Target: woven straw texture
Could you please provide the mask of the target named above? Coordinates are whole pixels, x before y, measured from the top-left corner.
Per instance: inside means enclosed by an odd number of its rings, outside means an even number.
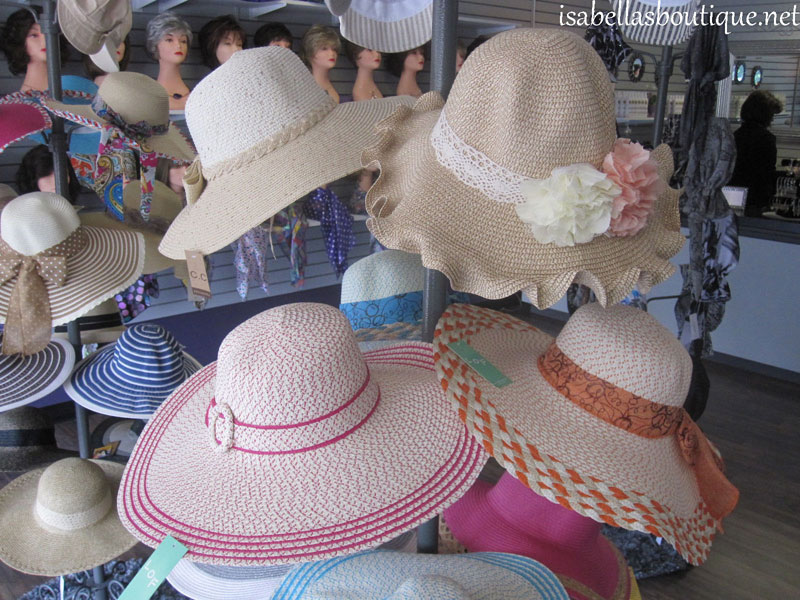
[[[0,355],[0,412],[31,403],[55,391],[69,377],[75,362],[75,355],[73,347],[63,340],[54,339],[40,352],[26,356],[21,354],[9,355]]]
[[[459,415],[492,456],[525,485],[552,501],[598,521],[663,537],[691,564],[701,564],[707,556],[714,535],[720,524],[709,514],[690,466],[686,463],[674,436],[649,439],[634,435],[598,419],[564,397],[544,380],[535,363],[553,339],[524,322],[504,314],[460,304],[447,309],[437,326],[435,342],[437,375]],[[619,305],[604,310],[595,303],[577,310],[556,340],[562,351],[582,368],[616,386],[654,402],[675,406],[683,405],[691,376],[691,362],[681,344],[647,313]],[[463,339],[513,381],[510,385],[497,389],[465,365],[446,344]]]
[[[628,567],[622,555],[610,541],[601,534],[601,524],[539,496],[506,471],[495,485],[479,480],[461,499],[446,510],[440,522],[440,530],[446,530],[449,536],[471,552],[506,552],[525,556],[541,562],[555,573],[566,587],[585,591],[575,598],[586,600],[585,590],[606,600],[628,600],[631,588]]]
[[[668,261],[683,245],[678,212],[679,191],[666,188],[643,230],[631,237],[598,237],[588,243],[567,247],[538,243],[510,204],[501,204],[459,181],[455,174],[439,164],[429,138],[442,108],[441,98],[434,91],[420,98],[413,109],[402,108],[377,125],[381,140],[363,153],[362,163],[378,162],[381,175],[367,194],[368,227],[384,246],[421,254],[424,266],[445,272],[455,290],[477,294],[486,298],[502,298],[522,289],[540,309],[553,305],[574,281],[592,287],[602,305],[618,302],[637,284],[644,290],[672,275],[674,268]],[[478,48],[465,63],[454,84],[445,109],[449,124],[462,140],[504,168],[531,178],[548,177],[554,167],[587,162],[599,168],[605,155],[612,150],[615,137],[613,92],[603,63],[589,44],[567,31],[544,29],[518,29],[499,34]],[[661,179],[667,182],[673,170],[671,151],[664,145],[653,152]]]
[[[342,278],[340,304],[374,300],[411,292],[422,291],[424,286],[424,269],[419,255],[393,250],[387,250],[369,255],[357,261],[346,270]]]
[[[78,253],[67,258],[68,277],[65,285],[58,287],[46,282],[46,287],[49,295],[53,326],[64,324],[81,316],[119,291],[134,283],[143,272],[144,258],[144,240],[140,233],[91,227],[81,227],[88,244]],[[0,323],[4,323],[8,310],[8,304],[16,278],[0,285]]]
[[[568,596],[556,577],[546,567],[531,559],[515,555],[489,552],[466,555],[429,555],[371,551],[336,559],[311,563],[296,567],[287,577],[273,596],[272,600],[320,600],[334,598],[345,600],[421,599],[430,600],[566,600]]]
[[[371,0],[352,0],[348,10],[339,16],[340,30],[342,37],[360,46],[387,53],[401,52],[419,47],[430,41],[432,34],[432,0],[398,0],[386,2],[375,2]]]
[[[0,105],[0,152],[4,151],[9,145],[30,135],[38,133],[52,126],[51,120],[48,114],[40,105],[33,102],[27,103],[20,102],[15,104],[6,104]]]
[[[157,324],[145,323],[127,328],[118,341],[99,350],[79,363],[65,385],[65,391],[75,402],[96,413],[123,418],[147,419],[173,391],[201,367],[198,361],[184,352],[172,334]]]
[[[141,73],[127,72],[108,73],[97,93],[109,107],[117,113],[130,125],[144,122],[151,126],[168,126],[167,133],[146,137],[146,144],[151,150],[164,156],[185,161],[193,160],[196,153],[174,124],[169,122],[169,102],[166,90],[155,80]],[[89,105],[75,105],[46,99],[44,106],[53,113],[70,121],[100,130],[107,122],[95,113]]]
[[[54,426],[43,410],[29,406],[24,406],[0,412],[0,472],[25,471],[42,467],[50,463],[63,458],[77,456],[76,452],[59,449],[56,444]]]
[[[184,179],[190,204],[177,218],[165,236],[159,249],[167,256],[178,259],[184,258],[184,250],[193,249],[209,254],[225,246],[314,189],[359,170],[361,150],[377,141],[373,126],[400,105],[410,106],[413,101],[409,96],[334,105],[299,58],[290,51],[279,47],[265,47],[240,52],[199,82],[187,101],[186,119],[200,155]]]
[[[72,46],[84,54],[93,54],[99,52],[108,38],[114,49],[123,41],[130,31],[132,26],[132,12],[130,3],[111,0],[60,0],[57,5],[58,11],[58,19],[61,30]]]
[[[200,370],[161,405],[144,430],[127,465],[120,496],[120,515],[126,527],[144,543],[155,547],[168,533],[188,547],[187,560],[225,565],[282,564],[336,556],[376,546],[412,528],[445,509],[469,488],[487,459],[479,444],[469,435],[443,395],[434,374],[430,344],[408,342],[362,354],[345,317],[334,307],[317,304],[289,304],[261,313],[234,329],[221,344],[218,361]]]
[[[163,237],[163,233],[156,232],[138,222],[120,221],[112,216],[105,212],[82,212],[78,214],[82,225],[138,232],[143,235],[145,252],[144,264],[142,272],[146,274],[157,273],[185,262],[167,258],[158,251],[158,247]],[[151,222],[164,223],[164,230],[171,223],[183,208],[182,199],[163,183],[156,180],[150,215]],[[138,214],[141,195],[141,189],[139,180],[132,180],[126,186],[123,195],[123,202],[125,207],[126,215]]]
[[[103,461],[88,461],[76,458],[67,458],[48,467],[29,472],[17,478],[0,491],[0,559],[15,570],[35,575],[56,576],[93,568],[103,564],[133,547],[137,542],[121,525],[116,511],[115,500],[123,468],[120,464]],[[66,513],[75,513],[97,507],[103,495],[110,490],[111,503],[104,515],[92,525],[69,530],[55,528],[40,519],[35,508],[38,503],[51,510]]]

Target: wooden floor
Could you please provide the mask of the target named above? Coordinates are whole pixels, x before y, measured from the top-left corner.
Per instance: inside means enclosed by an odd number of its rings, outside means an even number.
[[[709,362],[708,369],[712,387],[708,408],[699,423],[710,439],[716,443],[725,459],[730,480],[740,488],[741,497],[738,507],[724,523],[726,533],[716,538],[708,561],[702,566],[679,575],[644,580],[639,583],[644,600],[737,600],[800,599],[800,388],[792,384]],[[45,579],[17,573],[0,564],[0,600],[11,600]],[[59,423],[57,435],[61,444],[75,444],[73,423]],[[131,555],[146,556],[150,551],[139,544]],[[0,473],[0,485],[4,485],[11,477]],[[557,329],[552,323],[541,323],[543,329]]]

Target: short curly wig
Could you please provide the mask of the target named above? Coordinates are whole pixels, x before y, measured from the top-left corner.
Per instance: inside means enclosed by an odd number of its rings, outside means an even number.
[[[302,59],[308,64],[319,49],[327,45],[335,49],[337,53],[341,53],[341,40],[337,32],[330,27],[319,25],[312,25],[304,34],[302,40]]]
[[[770,92],[765,90],[756,90],[749,95],[741,107],[740,115],[743,122],[749,122],[767,126],[771,123],[775,115],[783,111],[783,103]]]
[[[193,38],[192,30],[188,23],[182,18],[175,13],[167,11],[160,14],[155,17],[148,22],[146,30],[146,50],[155,61],[159,60],[157,47],[162,38],[169,34],[186,35],[189,48],[191,46]]]
[[[224,15],[215,18],[205,24],[201,29],[199,33],[199,42],[203,63],[209,68],[214,69],[220,65],[216,55],[217,49],[219,45],[225,38],[228,34],[232,33],[238,36],[242,43],[242,47],[246,48],[247,35],[245,31],[235,18],[231,15]]]
[[[31,11],[23,8],[12,13],[0,29],[0,45],[7,59],[9,71],[16,76],[24,74],[30,59],[26,50],[26,39],[31,27],[38,21]],[[69,56],[69,46],[64,36],[59,34],[61,54],[61,65],[65,64]],[[32,7],[38,14],[41,12],[38,8]]]

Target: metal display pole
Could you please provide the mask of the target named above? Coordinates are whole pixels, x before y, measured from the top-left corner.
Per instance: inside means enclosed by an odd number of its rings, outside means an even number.
[[[661,60],[657,68],[659,76],[659,82],[658,86],[656,108],[653,127],[653,148],[657,147],[661,143],[663,128],[663,123],[666,110],[668,85],[670,77],[672,73],[672,46],[663,46]]]
[[[458,0],[434,0],[433,7],[431,79],[431,89],[439,91],[446,100],[455,77],[455,69],[457,38]],[[426,268],[423,293],[423,340],[429,342],[433,340],[435,327],[446,306],[448,281],[443,273]],[[419,553],[438,553],[438,516],[428,521],[417,528],[417,549]]]
[[[57,20],[54,0],[47,0],[43,3],[43,13],[38,22],[46,40],[48,83],[49,92],[55,101],[62,101],[60,39],[60,32]],[[53,115],[50,143],[53,159],[56,193],[66,197],[68,193],[67,156],[66,138],[63,119]],[[85,409],[75,402],[75,410],[80,457],[89,458],[89,443],[88,418]],[[94,589],[93,594],[94,600],[106,600],[107,598],[103,566],[93,568]],[[68,334],[70,343],[74,345],[79,357],[81,349],[80,331],[77,322],[68,323]]]

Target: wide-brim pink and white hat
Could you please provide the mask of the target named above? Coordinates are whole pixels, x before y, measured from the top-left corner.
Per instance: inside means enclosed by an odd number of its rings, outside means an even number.
[[[121,521],[139,540],[154,548],[169,534],[188,548],[186,559],[203,563],[241,565],[293,563],[332,557],[374,547],[436,516],[471,487],[487,458],[450,406],[435,377],[431,344],[404,342],[361,354],[347,318],[333,307],[311,303],[284,305],[259,314],[234,329],[222,342],[217,361],[199,371],[172,394],[154,414],[137,443],[127,465],[119,495]]]
[[[11,144],[33,134],[40,133],[52,126],[51,120],[46,110],[34,101],[28,102],[22,101],[15,103],[0,104],[0,152],[3,152]]]

